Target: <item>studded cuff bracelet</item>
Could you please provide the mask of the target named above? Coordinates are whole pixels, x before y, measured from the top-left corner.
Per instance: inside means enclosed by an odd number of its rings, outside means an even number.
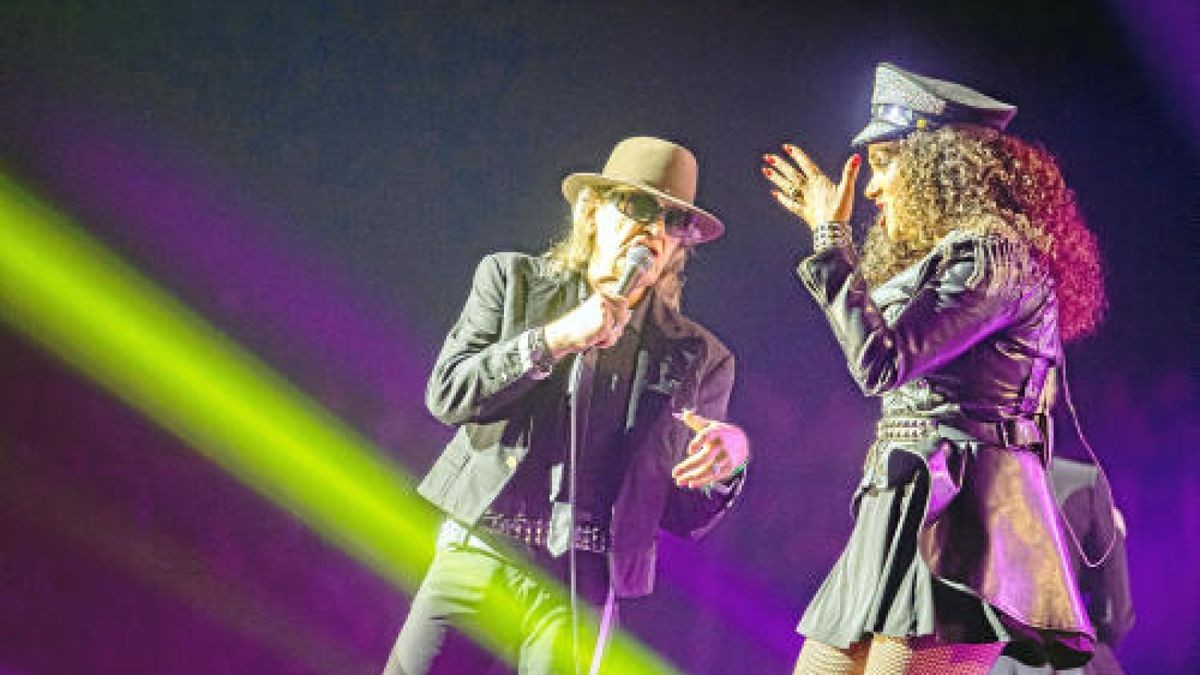
[[[813,236],[814,252],[820,253],[832,248],[852,248],[849,223],[829,221],[817,225],[813,229]]]

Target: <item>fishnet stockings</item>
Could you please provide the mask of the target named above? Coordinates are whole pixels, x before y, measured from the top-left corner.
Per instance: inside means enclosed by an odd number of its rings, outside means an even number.
[[[862,675],[870,648],[870,643],[866,641],[855,643],[845,650],[839,649],[822,642],[809,638],[805,640],[792,675]]]
[[[806,640],[796,664],[793,675],[982,675],[987,673],[1003,647],[1001,643],[979,644],[945,643],[928,638],[910,640],[885,636],[875,636],[872,640],[855,643],[845,650],[811,639]]]

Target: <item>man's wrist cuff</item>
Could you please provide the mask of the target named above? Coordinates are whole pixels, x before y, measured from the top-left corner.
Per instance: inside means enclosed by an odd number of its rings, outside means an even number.
[[[533,379],[544,379],[551,374],[556,362],[546,342],[544,328],[538,327],[525,332],[518,341],[518,347],[521,359],[526,369],[527,375]]]

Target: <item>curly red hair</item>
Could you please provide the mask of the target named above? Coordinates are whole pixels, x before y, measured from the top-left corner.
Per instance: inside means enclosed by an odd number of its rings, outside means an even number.
[[[1096,238],[1086,225],[1072,191],[1067,186],[1054,157],[1045,148],[989,129],[944,127],[933,131],[919,131],[887,145],[883,151],[887,161],[898,162],[893,191],[894,214],[913,235],[902,242],[890,242],[879,227],[870,228],[863,250],[862,272],[870,285],[877,286],[926,255],[946,234],[955,229],[1001,229],[1026,241],[1033,255],[1047,266],[1054,281],[1059,302],[1061,336],[1066,341],[1091,333],[1100,322],[1105,306],[1101,264]]]

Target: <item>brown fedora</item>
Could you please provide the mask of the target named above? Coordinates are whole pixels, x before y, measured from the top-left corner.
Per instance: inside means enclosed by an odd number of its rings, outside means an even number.
[[[577,173],[567,176],[562,183],[562,193],[573,204],[580,190],[589,186],[607,186],[620,185],[634,187],[652,194],[664,201],[694,213],[694,236],[688,238],[687,244],[698,244],[718,238],[724,231],[724,226],[718,218],[693,204],[698,180],[698,164],[692,152],[678,144],[651,137],[630,137],[615,145],[601,173]]]

